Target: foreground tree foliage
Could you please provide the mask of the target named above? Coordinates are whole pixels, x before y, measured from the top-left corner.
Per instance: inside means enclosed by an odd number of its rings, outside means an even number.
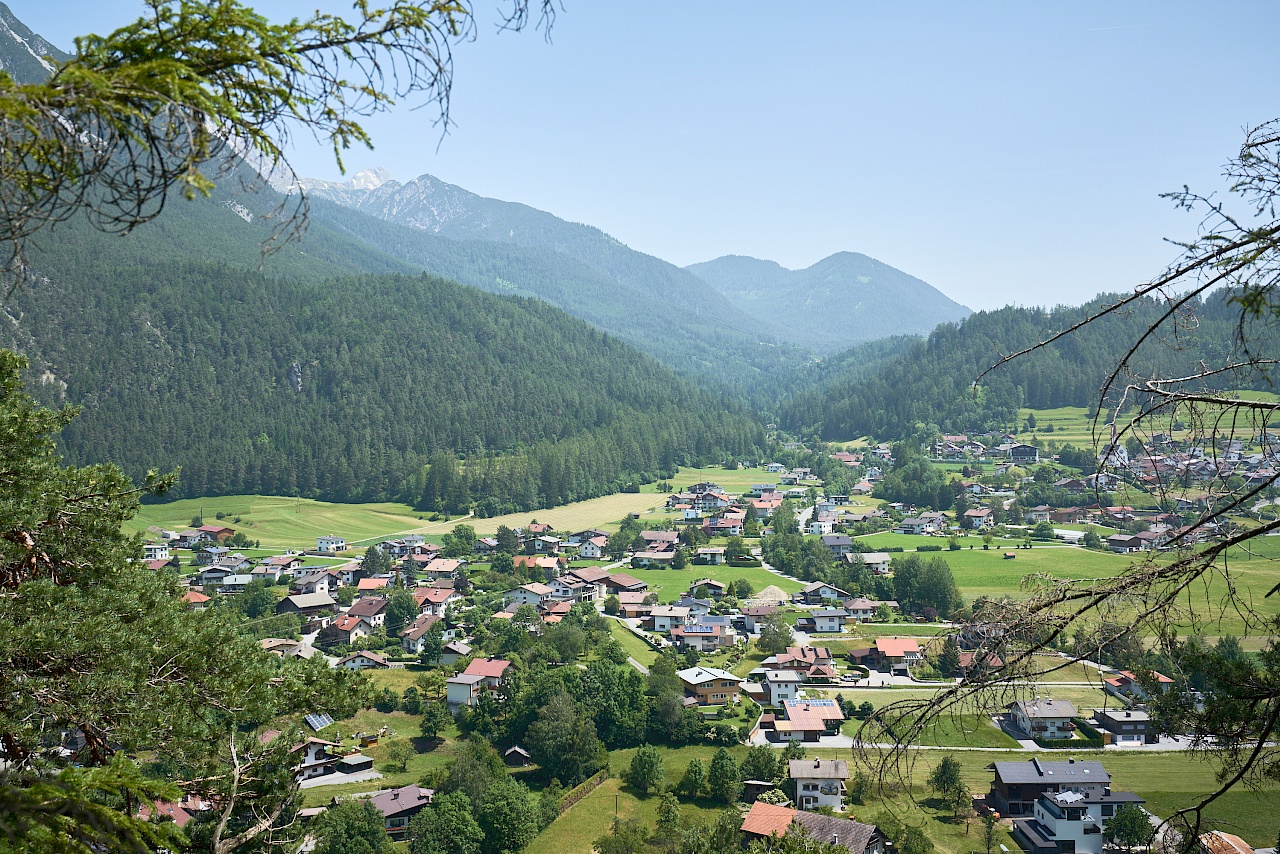
[[[1170,553],[1149,553],[1118,575],[1077,581],[1035,576],[1024,579],[1027,599],[979,602],[963,635],[973,642],[977,661],[994,652],[1004,666],[981,669],[926,702],[905,701],[881,708],[864,727],[886,723],[908,744],[915,742],[944,715],[963,709],[993,711],[1026,693],[1019,685],[1081,659],[1131,668],[1151,696],[1153,719],[1163,733],[1192,735],[1192,752],[1217,766],[1219,786],[1164,819],[1175,832],[1161,835],[1166,844],[1193,849],[1205,823],[1205,810],[1232,787],[1280,780],[1280,753],[1267,747],[1280,731],[1280,623],[1266,598],[1280,595],[1280,584],[1256,599],[1239,577],[1238,559],[1266,560],[1252,551],[1259,538],[1280,529],[1280,517],[1261,511],[1280,481],[1274,461],[1245,478],[1237,475],[1233,460],[1253,446],[1270,462],[1276,459],[1274,423],[1280,404],[1233,391],[1269,386],[1274,381],[1276,321],[1280,318],[1280,119],[1250,130],[1239,154],[1226,168],[1231,193],[1221,200],[1185,191],[1169,195],[1178,206],[1203,215],[1200,238],[1182,245],[1183,256],[1155,280],[1034,345],[1003,358],[995,367],[1041,354],[1137,309],[1145,319],[1109,372],[1097,395],[1094,428],[1101,464],[1125,480],[1141,480],[1160,505],[1173,507],[1188,488],[1182,475],[1159,466],[1157,434],[1174,435],[1214,464],[1215,476],[1194,486],[1206,495],[1204,508],[1173,533]],[[1209,306],[1234,318],[1213,352],[1201,350],[1189,365],[1178,347]],[[1225,643],[1212,650],[1199,637],[1221,635],[1227,618],[1264,642],[1255,656],[1245,656]],[[896,776],[915,760],[901,749],[876,758],[883,773]],[[1148,357],[1159,346],[1170,352],[1174,372]],[[1158,666],[1175,684],[1166,692],[1150,673]],[[1070,648],[1070,658],[1039,654]],[[1188,692],[1204,691],[1203,702]]]
[[[364,680],[314,663],[281,662],[264,653],[222,608],[198,615],[184,610],[174,578],[138,568],[139,542],[119,533],[144,491],[162,492],[173,480],[150,475],[138,489],[114,466],[63,467],[54,449],[54,438],[76,413],[38,408],[21,389],[22,359],[0,351],[0,671],[5,675],[0,714],[0,851],[138,851],[182,847],[182,833],[138,818],[158,799],[178,797],[171,781],[218,804],[210,819],[186,826],[187,846],[219,853],[289,841],[298,800],[291,770],[292,732],[271,737],[262,731],[283,715],[311,710],[347,717],[367,698]],[[46,227],[81,213],[99,230],[124,233],[160,214],[171,193],[208,196],[226,150],[253,156],[268,168],[289,173],[282,154],[292,131],[304,129],[331,141],[336,155],[351,144],[369,141],[357,120],[415,92],[437,102],[447,118],[450,40],[468,33],[468,9],[456,3],[397,0],[381,11],[358,2],[353,22],[322,14],[274,25],[236,0],[157,0],[140,20],[111,34],[77,39],[75,55],[47,80],[21,83],[0,72],[0,239],[6,244],[4,266],[14,283],[25,275],[26,241]],[[274,236],[296,233],[305,216],[305,198],[298,196]],[[523,26],[528,6],[516,0],[507,23]]]
[[[73,58],[59,66],[49,80],[18,85],[6,74],[0,77],[0,196],[3,200],[0,237],[7,246],[9,271],[21,270],[27,238],[49,225],[86,210],[95,226],[109,232],[126,232],[158,215],[171,194],[208,195],[217,176],[217,156],[227,149],[260,163],[264,169],[294,178],[284,153],[294,132],[304,131],[330,143],[340,166],[343,150],[372,141],[359,122],[408,96],[434,102],[446,123],[452,77],[451,43],[472,31],[468,7],[452,0],[391,0],[384,9],[359,1],[352,20],[319,12],[275,24],[237,0],[157,0],[146,5],[147,15],[107,36],[77,37]],[[306,197],[296,195],[292,215],[282,218],[276,236],[295,234],[304,224]],[[529,4],[513,0],[506,22],[517,29],[525,24]],[[548,3],[541,10],[548,26],[556,8]]]
[[[137,489],[113,466],[63,467],[53,446],[58,431],[75,413],[71,408],[56,412],[37,407],[20,389],[21,358],[0,351],[0,671],[6,676],[0,696],[0,787],[0,850],[90,850],[96,841],[123,850],[156,845],[172,830],[140,825],[134,817],[141,806],[178,794],[166,781],[183,781],[183,790],[215,799],[223,807],[212,822],[187,826],[192,843],[212,852],[229,851],[261,836],[273,837],[291,823],[296,806],[287,735],[260,741],[257,732],[283,714],[314,710],[348,717],[367,696],[363,678],[331,670],[321,662],[284,661],[268,655],[238,627],[238,616],[216,609],[198,614],[186,611],[173,577],[141,568],[139,542],[120,533],[143,491],[161,491],[169,479],[154,477]],[[142,753],[152,758],[143,767],[127,758]]]

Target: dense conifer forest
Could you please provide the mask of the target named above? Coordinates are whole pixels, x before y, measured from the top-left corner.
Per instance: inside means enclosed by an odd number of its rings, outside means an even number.
[[[257,232],[242,240],[228,235],[251,228],[238,216],[215,203],[179,207],[190,221],[124,240],[67,227],[40,252],[38,274],[11,295],[2,343],[32,360],[26,384],[44,403],[81,405],[84,412],[60,438],[69,462],[115,461],[137,479],[149,468],[182,469],[176,496],[250,493],[295,494],[341,501],[404,499],[424,509],[457,511],[476,501],[480,512],[529,509],[600,495],[672,472],[676,466],[762,452],[764,431],[742,408],[681,378],[640,352],[541,301],[497,296],[424,274],[323,277],[319,271],[378,265],[394,269],[396,262],[313,240],[256,270]]]
[[[1164,309],[1164,303],[1145,298],[1123,312],[1110,315],[1049,346],[987,374],[976,388],[973,381],[1004,354],[1030,346],[1119,298],[1103,294],[1084,306],[1052,309],[1012,307],[975,313],[958,324],[941,324],[927,339],[917,340],[868,371],[859,349],[830,360],[821,384],[798,391],[778,405],[779,424],[794,432],[830,439],[849,439],[866,434],[890,440],[916,434],[920,425],[933,426],[949,433],[1012,428],[1019,407],[1096,406],[1101,385],[1130,345],[1138,340]],[[1218,292],[1202,303],[1191,307],[1176,339],[1152,337],[1142,346],[1132,364],[1135,372],[1169,377],[1193,373],[1201,360],[1221,364],[1234,345],[1239,308],[1229,303],[1230,293]],[[1260,339],[1268,348],[1277,345],[1274,330]]]

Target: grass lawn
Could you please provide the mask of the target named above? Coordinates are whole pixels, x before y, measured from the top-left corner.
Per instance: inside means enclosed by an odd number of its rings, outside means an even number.
[[[719,467],[698,468],[680,467],[677,475],[669,480],[674,491],[682,491],[696,483],[704,481],[715,483],[731,494],[740,494],[748,490],[755,484],[767,484],[778,485],[780,475],[770,473],[759,467],[746,469],[730,470]]]
[[[661,602],[673,602],[685,592],[694,581],[709,578],[726,583],[744,578],[750,583],[754,591],[758,592],[771,585],[775,586],[790,594],[802,589],[802,584],[783,578],[760,567],[700,566],[690,565],[686,570],[639,568],[624,568],[620,570],[649,584],[649,591],[657,594]]]
[[[620,521],[630,513],[639,513],[641,525],[672,517],[665,510],[665,494],[660,496],[651,491],[636,493],[617,493],[553,508],[481,519],[474,518],[465,520],[474,527],[479,536],[493,535],[501,524],[511,528],[523,527],[533,520],[551,525],[555,531],[571,533],[590,528],[616,530]]]
[[[609,625],[610,631],[628,655],[648,668],[656,659],[659,654],[640,638],[635,635],[627,626],[617,620],[609,619]]]
[[[422,673],[427,672],[430,668],[415,664],[410,664],[403,668],[373,669],[365,671],[371,683],[378,689],[389,688],[401,695],[409,687],[415,685],[418,676]]]
[[[658,797],[655,793],[641,800],[616,777],[612,777],[563,814],[547,828],[524,850],[529,854],[584,854],[591,851],[593,840],[609,833],[615,814],[622,819],[638,819],[651,829],[656,825]],[[687,821],[702,821],[709,824],[715,821],[718,810],[711,805],[681,802],[681,818]],[[614,773],[619,773],[625,767],[614,762]]]
[[[899,623],[861,623],[853,624],[853,634],[860,638],[866,639],[872,642],[877,638],[886,636],[933,637],[949,629],[951,627],[935,624],[919,624],[903,622]],[[846,650],[855,648],[856,644],[845,644]]]
[[[1008,748],[1015,749],[1019,746],[1016,741],[994,725],[988,716],[974,713],[941,717],[933,727],[924,734],[919,743],[932,746],[943,746],[997,748]],[[842,728],[843,734],[851,736],[855,735],[862,721],[855,719],[846,721]]]
[[[211,523],[218,512],[226,514],[223,523],[270,547],[289,548],[314,548],[316,538],[328,534],[343,536],[351,543],[412,531],[443,534],[453,527],[448,523],[432,524],[422,519],[407,505],[390,503],[374,504],[337,504],[298,498],[246,495],[209,498],[187,499],[161,504],[144,504],[134,518],[125,523],[126,530],[143,532],[151,525],[178,530],[187,528],[192,518],[203,510],[205,519]],[[233,521],[238,515],[241,522]]]

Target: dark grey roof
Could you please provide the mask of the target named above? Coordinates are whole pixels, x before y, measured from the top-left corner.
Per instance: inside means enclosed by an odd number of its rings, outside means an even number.
[[[994,762],[996,773],[1004,783],[1020,784],[1035,783],[1100,783],[1105,785],[1110,782],[1110,778],[1101,762],[1095,760],[1065,761],[1042,761],[1037,758],[1021,762]]]
[[[814,838],[826,842],[837,840],[839,844],[849,849],[854,854],[862,854],[869,846],[877,830],[875,826],[837,817],[827,816],[812,812],[799,811],[793,821],[798,824]]]
[[[408,811],[418,811],[432,802],[434,790],[421,788],[416,785],[411,784],[397,789],[379,791],[369,798],[369,802],[385,816],[389,817]]]
[[[811,612],[813,617],[844,617],[848,616],[847,612],[842,609],[819,609]]]

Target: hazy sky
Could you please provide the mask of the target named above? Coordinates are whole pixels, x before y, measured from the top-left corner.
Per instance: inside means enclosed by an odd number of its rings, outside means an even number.
[[[886,3],[624,2],[566,0],[548,45],[538,33],[495,33],[498,3],[480,0],[478,39],[457,47],[452,131],[442,141],[431,110],[401,110],[371,123],[377,150],[350,152],[348,170],[381,165],[402,181],[426,172],[482,195],[516,201],[597,226],[634,248],[683,265],[732,253],[771,259],[796,269],[840,250],[860,251],[922,278],[968,306],[1077,303],[1103,290],[1127,289],[1157,273],[1176,253],[1162,238],[1189,238],[1197,222],[1157,196],[1182,187],[1221,189],[1220,166],[1238,149],[1243,127],[1280,116],[1276,36],[1280,31],[1280,2]],[[111,30],[140,12],[138,0],[8,0],[12,11],[33,29],[65,48],[79,32]],[[332,157],[317,146],[298,149],[294,160],[303,175],[338,178]],[[252,4],[271,17],[349,8],[349,3],[268,1]]]

